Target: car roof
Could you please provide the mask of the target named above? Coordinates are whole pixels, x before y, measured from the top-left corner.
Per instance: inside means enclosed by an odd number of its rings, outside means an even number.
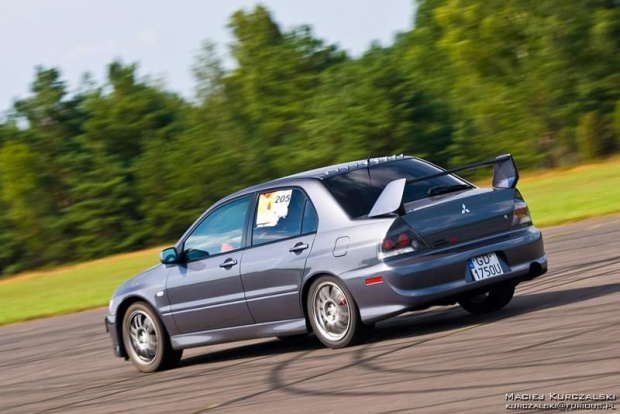
[[[347,172],[365,168],[369,165],[374,166],[407,159],[417,159],[417,158],[401,154],[389,156],[373,158],[369,160],[361,160],[352,162],[333,165],[298,173],[288,176],[269,181],[240,190],[223,198],[216,202],[207,209],[184,234],[174,247],[178,247],[181,242],[209,212],[230,201],[238,197],[267,189],[291,185],[296,185],[306,180],[320,180],[346,173]]]
[[[322,179],[355,170],[365,168],[370,164],[370,166],[381,164],[404,159],[413,158],[411,157],[401,154],[399,155],[395,155],[361,160],[328,166],[315,169],[295,174],[284,178],[315,178]]]
[[[406,159],[411,159],[414,157],[401,155],[394,155],[374,158],[332,165],[302,172],[276,179],[252,186],[236,192],[222,199],[217,204],[242,195],[247,194],[266,189],[298,183],[300,180],[309,179],[321,180],[352,171],[373,166]]]

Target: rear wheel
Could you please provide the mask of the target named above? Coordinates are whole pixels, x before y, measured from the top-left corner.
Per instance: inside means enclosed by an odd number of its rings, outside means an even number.
[[[357,343],[365,338],[372,330],[372,326],[364,325],[361,320],[358,308],[351,294],[340,280],[329,275],[318,279],[311,285],[307,300],[308,316],[314,332],[318,339],[325,345],[331,348],[342,348]]]
[[[136,368],[143,372],[152,372],[172,367],[178,363],[182,356],[183,351],[172,349],[167,332],[154,311],[145,302],[136,302],[129,307],[125,313],[123,320],[123,342],[128,355]]]
[[[461,307],[472,314],[482,314],[496,311],[506,306],[512,299],[514,295],[515,286],[511,284],[505,284],[491,288],[486,292],[480,293],[462,298],[458,302]]]

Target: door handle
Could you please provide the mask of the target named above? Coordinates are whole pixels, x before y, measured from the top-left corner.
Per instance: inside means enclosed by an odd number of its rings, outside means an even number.
[[[235,265],[237,265],[237,260],[228,258],[230,259],[228,259],[219,265],[220,268],[229,268]]]
[[[296,252],[294,253],[300,252],[308,248],[310,246],[306,243],[299,243],[289,249],[289,252]]]

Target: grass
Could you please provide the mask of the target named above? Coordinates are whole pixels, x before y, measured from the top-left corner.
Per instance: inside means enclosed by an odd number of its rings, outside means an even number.
[[[108,302],[114,290],[123,282],[134,275],[158,262],[158,253],[160,249],[156,248],[133,253],[123,254],[89,262],[48,271],[22,274],[0,281],[0,325],[23,321],[40,317],[56,315],[105,306]]]
[[[157,263],[159,247],[142,251],[119,255],[54,270],[22,274],[0,281],[0,325],[105,306],[117,286],[142,270]],[[570,169],[524,174],[518,186],[529,205],[536,225],[542,227],[577,221],[588,218],[620,213],[620,158],[615,158],[603,163],[582,166]],[[479,184],[488,186],[488,181]]]
[[[540,227],[544,227],[578,221],[584,219],[620,213],[620,159],[616,158],[605,163],[582,166],[567,170],[531,175],[526,173],[524,178],[519,182],[518,187],[527,202],[536,225]]]

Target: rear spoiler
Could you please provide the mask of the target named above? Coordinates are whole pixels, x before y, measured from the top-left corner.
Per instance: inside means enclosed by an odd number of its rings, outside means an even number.
[[[409,184],[429,180],[434,178],[459,172],[478,168],[483,166],[494,165],[492,185],[494,189],[515,188],[519,179],[518,171],[513,158],[511,154],[505,154],[497,157],[493,160],[479,162],[447,170],[434,174],[422,177],[407,179],[403,178],[392,181],[386,186],[372,208],[368,216],[369,218],[394,213],[401,215],[405,213],[402,199],[404,194],[405,186]]]

